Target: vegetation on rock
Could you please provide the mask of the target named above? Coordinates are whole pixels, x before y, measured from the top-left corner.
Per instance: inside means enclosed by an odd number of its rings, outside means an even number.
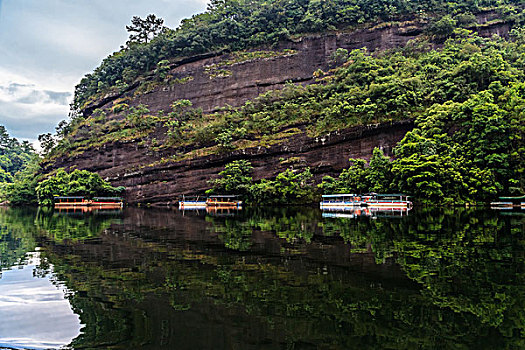
[[[86,170],[75,170],[69,173],[63,169],[59,169],[56,173],[39,182],[36,189],[39,204],[45,206],[53,205],[54,200],[54,196],[83,196],[89,198],[97,196],[112,196],[120,194],[125,189],[122,187],[115,188],[101,178],[98,174],[90,172]]]
[[[497,9],[504,18],[518,23],[523,20],[523,13],[520,7],[522,0],[505,0],[501,1],[487,0],[476,1],[454,0],[443,2],[414,0],[382,2],[371,0],[341,0],[326,2],[314,0],[304,1],[300,0],[286,1],[278,0],[264,1],[260,0],[248,2],[241,0],[212,0],[208,6],[207,11],[184,20],[176,30],[166,29],[149,42],[145,40],[136,40],[137,44],[126,47],[106,58],[94,72],[86,75],[76,87],[73,108],[79,110],[97,94],[107,92],[110,88],[117,89],[126,88],[138,76],[153,69],[161,61],[221,50],[235,51],[270,44],[302,34],[340,29],[381,21],[385,22],[417,17],[427,21],[433,21],[429,33],[442,39],[450,34],[458,26],[471,27],[476,25],[472,14],[488,9]],[[150,23],[162,25],[154,21]]]

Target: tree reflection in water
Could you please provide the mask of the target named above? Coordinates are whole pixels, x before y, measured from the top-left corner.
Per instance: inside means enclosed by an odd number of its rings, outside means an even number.
[[[27,239],[42,245],[42,256],[53,265],[56,275],[71,290],[70,301],[86,327],[72,345],[79,348],[113,346],[119,348],[207,348],[211,349],[290,348],[362,349],[393,348],[519,348],[525,345],[523,237],[525,219],[519,215],[503,215],[495,211],[431,209],[413,211],[403,218],[323,218],[318,210],[309,208],[258,208],[244,211],[232,216],[189,215],[174,211],[128,209],[116,216],[58,216],[52,213],[22,214],[15,210],[5,211],[0,219],[27,228]]]

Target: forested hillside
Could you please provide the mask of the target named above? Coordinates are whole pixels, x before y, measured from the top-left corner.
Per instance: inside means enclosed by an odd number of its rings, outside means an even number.
[[[498,1],[492,0],[470,1],[397,0],[389,1],[365,0],[334,0],[330,1],[306,0],[293,0],[289,1],[277,0],[266,1],[224,0],[211,0],[207,11],[182,21],[181,26],[176,29],[165,28],[162,33],[151,41],[137,39],[130,42],[119,51],[106,58],[94,72],[85,76],[76,88],[73,106],[78,111],[98,93],[108,92],[111,88],[119,90],[127,88],[141,74],[156,68],[159,62],[180,57],[186,57],[213,51],[234,51],[272,44],[308,33],[317,33],[367,25],[372,26],[382,22],[406,20],[418,17],[430,22],[429,32],[440,37],[450,35],[455,27],[476,26],[476,21],[473,13],[488,9],[494,9],[500,13],[499,19],[520,23],[524,20],[522,9],[523,0],[508,0]]]
[[[5,127],[0,125],[0,203],[8,202],[16,202],[15,197],[22,199],[31,197],[31,193],[34,193],[34,186],[36,186],[36,182],[33,182],[35,177],[35,173],[38,167],[39,158],[32,146],[28,141],[21,142],[14,138],[10,137]],[[18,195],[13,195],[12,190],[16,187],[18,188]]]
[[[35,151],[30,143],[26,141],[20,142],[15,138],[11,138],[4,127],[0,125],[0,183],[9,183],[13,182],[13,178],[19,171],[23,170],[35,155]]]

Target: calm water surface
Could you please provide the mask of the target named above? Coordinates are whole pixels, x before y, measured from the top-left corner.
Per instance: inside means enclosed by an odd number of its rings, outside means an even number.
[[[0,348],[152,349],[525,349],[525,211],[503,212],[480,210],[421,209],[404,216],[394,213],[348,213],[343,217],[311,208],[247,209],[240,213],[213,213],[129,208],[122,212],[66,213],[28,209],[0,209]]]

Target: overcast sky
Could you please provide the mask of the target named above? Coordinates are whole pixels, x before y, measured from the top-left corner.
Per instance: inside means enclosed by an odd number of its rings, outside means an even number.
[[[4,125],[12,136],[26,140],[34,141],[39,134],[51,132],[60,120],[67,119],[68,107],[75,86],[86,73],[90,72],[107,56],[118,49],[126,41],[128,34],[125,29],[133,15],[144,17],[151,12],[164,19],[167,26],[173,28],[179,25],[180,20],[205,10],[207,0],[0,0],[0,125]]]

